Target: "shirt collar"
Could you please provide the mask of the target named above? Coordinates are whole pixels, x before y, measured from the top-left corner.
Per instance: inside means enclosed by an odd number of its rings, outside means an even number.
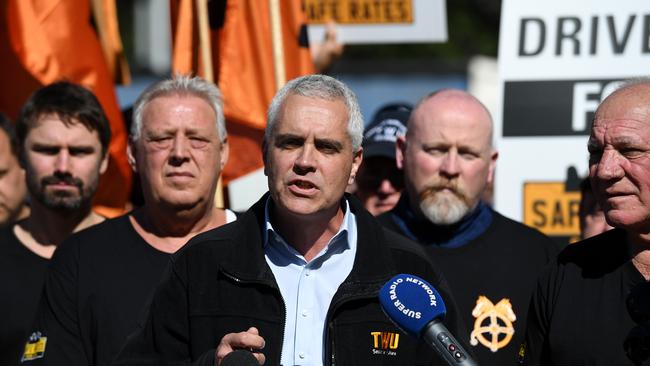
[[[394,209],[390,212],[393,220],[402,231],[404,235],[417,242],[424,244],[448,248],[458,248],[470,242],[484,233],[492,223],[493,217],[493,211],[488,205],[481,201],[478,202],[477,206],[457,223],[449,225],[438,225],[431,223],[428,219],[417,216],[410,206],[407,194],[403,193]]]
[[[353,249],[356,247],[357,229],[355,215],[351,212],[349,203],[347,199],[343,198],[342,205],[344,212],[344,216],[338,231],[330,240],[327,245],[314,259],[318,258],[326,254],[330,255],[337,252],[342,252],[348,249]],[[270,219],[270,207],[272,203],[270,194],[265,204],[264,219],[264,223],[265,229],[263,230],[265,251],[269,245],[279,246],[286,255],[290,254],[303,260],[305,259],[298,253],[293,246],[289,245],[279,233],[274,229]]]

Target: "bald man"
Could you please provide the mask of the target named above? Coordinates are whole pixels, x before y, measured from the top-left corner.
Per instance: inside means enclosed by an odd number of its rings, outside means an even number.
[[[505,365],[514,363],[518,346],[523,338],[524,327],[532,288],[542,268],[557,252],[556,246],[543,234],[500,215],[481,200],[483,193],[492,181],[498,153],[492,146],[492,120],[486,108],[472,95],[460,90],[442,90],[423,97],[410,116],[408,133],[397,140],[397,166],[405,171],[405,191],[394,209],[380,218],[385,225],[422,244],[431,256],[439,262],[457,300],[462,317],[468,325],[468,333],[458,336],[472,345],[480,365]]]
[[[616,228],[567,247],[560,255],[557,262],[546,271],[540,279],[532,300],[529,327],[521,353],[526,365],[650,365],[650,80],[624,85],[604,100],[596,112],[588,144],[590,157],[589,174],[594,194],[604,212],[607,223]]]

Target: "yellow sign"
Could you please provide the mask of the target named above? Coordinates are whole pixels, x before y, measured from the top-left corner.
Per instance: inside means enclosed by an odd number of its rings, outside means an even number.
[[[382,24],[413,23],[413,0],[302,0],[308,23],[313,24],[321,24],[333,21],[338,24]]]
[[[549,236],[566,236],[571,237],[579,235],[579,219],[580,191],[565,191],[565,182],[545,182],[541,183],[524,183],[524,223],[539,230]]]

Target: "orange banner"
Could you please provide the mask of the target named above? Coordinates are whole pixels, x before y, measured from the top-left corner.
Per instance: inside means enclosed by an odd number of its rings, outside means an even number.
[[[266,122],[266,110],[276,91],[269,1],[228,0],[225,6],[217,7],[224,2],[210,2],[211,43],[214,75],[224,97],[226,117],[231,153],[223,174],[225,184],[231,180],[262,167],[261,143]],[[284,57],[279,61],[283,63],[287,80],[315,72],[306,40],[305,19],[299,0],[280,1],[281,27]],[[201,74],[200,51],[194,2],[190,0],[171,0],[173,39],[173,72]]]

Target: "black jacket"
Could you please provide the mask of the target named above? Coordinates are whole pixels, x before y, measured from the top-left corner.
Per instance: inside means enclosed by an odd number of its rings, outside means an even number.
[[[264,350],[267,365],[279,365],[286,312],[282,297],[271,270],[265,260],[263,248],[264,206],[268,193],[237,221],[197,236],[173,257],[167,272],[153,299],[146,322],[143,327],[131,336],[116,361],[115,365],[155,365],[180,364],[213,365],[215,349],[222,337],[228,333],[244,331],[252,326],[257,327],[266,342]],[[403,333],[383,314],[377,299],[378,289],[395,274],[406,273],[421,276],[439,290],[449,310],[445,323],[452,333],[460,334],[459,323],[454,302],[441,275],[416,244],[397,234],[382,228],[374,218],[354,199],[348,196],[348,201],[357,221],[357,252],[351,273],[340,286],[333,298],[327,315],[325,364],[352,365],[422,365],[443,364],[435,353],[424,344]]]

